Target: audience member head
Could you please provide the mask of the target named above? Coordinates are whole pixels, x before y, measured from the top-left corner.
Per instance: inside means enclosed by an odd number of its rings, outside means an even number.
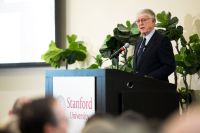
[[[9,115],[18,115],[23,106],[24,105],[30,102],[31,100],[29,98],[25,97],[21,97],[17,99],[14,103],[12,108],[9,112]]]
[[[107,114],[98,113],[91,117],[86,124],[82,131],[82,133],[152,133],[152,132],[151,128],[147,125],[147,121],[141,114],[131,111],[127,111],[123,113],[121,113],[123,114],[117,117],[114,117]]]
[[[129,110],[124,112],[123,112],[118,118],[122,120],[124,119],[124,120],[128,121],[137,122],[146,123],[146,119],[142,114],[135,112],[131,110]]]
[[[169,119],[163,126],[161,132],[162,133],[200,133],[200,106],[194,105],[190,106],[189,106],[188,110],[181,115],[178,112],[170,118]]]
[[[96,112],[95,114],[88,118],[88,119],[85,124],[86,125],[93,122],[93,121],[100,120],[109,120],[113,119],[113,115],[112,117],[111,115],[106,113]]]
[[[11,109],[8,113],[9,115],[6,116],[4,121],[1,120],[1,125],[0,123],[1,127],[2,127],[7,130],[14,133],[20,133],[18,123],[18,117],[19,113],[24,105],[29,103],[31,100],[29,98],[25,97],[20,97],[16,99]]]
[[[5,125],[5,129],[13,133],[21,133],[19,129],[19,124],[18,117],[12,117],[12,119],[10,119],[10,121]]]
[[[96,113],[96,114],[89,118],[85,125],[86,126],[82,129],[82,133],[118,133],[116,132],[116,128],[115,125],[116,127],[113,117],[111,115],[103,113]]]
[[[55,98],[51,97],[45,97],[47,98],[42,98],[34,100],[30,103],[26,104],[22,109],[19,115],[19,126],[22,133],[66,133],[66,125],[67,127],[65,112],[64,114],[64,110]]]
[[[82,129],[82,133],[117,133],[116,129],[115,124],[110,122],[111,121],[101,120],[98,120],[94,121],[94,122],[87,125]]]
[[[136,112],[132,111],[126,111],[120,115],[117,119],[116,124],[117,124],[116,128],[117,126],[117,130],[118,132],[116,133],[151,133],[151,129],[147,123],[147,121],[144,116]]]

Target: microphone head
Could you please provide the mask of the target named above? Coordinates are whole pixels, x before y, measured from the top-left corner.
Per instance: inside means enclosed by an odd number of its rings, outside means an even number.
[[[129,43],[125,43],[124,47],[127,48],[129,47]]]

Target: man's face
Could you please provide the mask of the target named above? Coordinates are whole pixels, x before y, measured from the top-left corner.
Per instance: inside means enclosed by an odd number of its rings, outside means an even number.
[[[139,14],[137,18],[136,23],[138,27],[138,28],[142,35],[146,35],[149,34],[150,31],[154,29],[153,28],[155,27],[155,20],[154,22],[153,18],[149,17],[151,16],[147,14]]]

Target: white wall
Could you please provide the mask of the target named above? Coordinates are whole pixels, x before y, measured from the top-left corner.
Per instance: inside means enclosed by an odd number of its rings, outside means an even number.
[[[8,112],[12,107],[13,103],[17,98],[21,96],[32,97],[44,96],[45,92],[44,87],[45,89],[45,83],[44,85],[45,79],[45,69],[49,69],[47,68],[17,68],[15,69],[0,69],[0,114],[0,120],[8,114]]]
[[[144,8],[149,8],[153,9],[157,13],[163,11],[170,11],[173,16],[177,16],[180,20],[180,24],[185,27],[185,34],[189,34],[198,32],[200,35],[200,29],[197,27],[200,23],[192,25],[195,19],[200,17],[200,12],[199,8],[200,0],[194,0],[190,1],[186,0],[175,0],[177,1],[170,0],[166,1],[150,0],[151,1],[143,0],[86,0],[67,0],[67,33],[71,34],[75,33],[83,40],[87,42],[90,48],[90,53],[96,53],[102,44],[107,34],[111,34],[114,27],[119,23],[125,23],[126,20],[135,21],[136,17],[136,13],[140,10]]]
[[[91,55],[95,56],[102,44],[107,34],[112,34],[112,30],[119,23],[125,23],[126,19],[127,20],[135,21],[136,14],[140,9],[147,8],[151,8],[157,13],[163,10],[171,12],[173,16],[177,16],[180,20],[180,24],[184,26],[185,32],[186,37],[192,33],[196,33],[200,34],[200,25],[199,21],[200,17],[200,12],[199,8],[200,2],[199,0],[175,0],[162,1],[154,0],[90,0],[67,0],[67,33],[72,34],[74,33],[78,35],[78,40],[84,40],[87,44],[88,50]],[[0,69],[0,104],[1,102],[0,111],[0,121],[3,116],[7,115],[8,110],[10,109],[14,101],[17,97],[26,95],[27,97],[44,96],[45,69],[46,70],[51,68],[27,68],[5,69]],[[199,80],[195,77],[195,84],[192,85],[194,89],[197,89],[200,84]],[[72,65],[71,68],[75,68]],[[87,65],[87,63],[83,65]]]

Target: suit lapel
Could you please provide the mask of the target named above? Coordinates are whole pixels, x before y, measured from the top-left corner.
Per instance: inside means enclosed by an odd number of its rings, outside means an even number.
[[[158,34],[156,30],[155,32],[149,41],[145,50],[141,56],[140,61],[138,65],[139,68],[140,66],[143,62],[144,62],[145,58],[151,50],[152,48],[155,44],[156,40],[158,36]]]
[[[135,66],[137,66],[139,65],[135,63],[137,63],[137,53],[139,48],[142,41],[142,37],[140,38],[139,39],[136,44],[136,47],[134,51],[134,60],[135,62],[134,61]]]

